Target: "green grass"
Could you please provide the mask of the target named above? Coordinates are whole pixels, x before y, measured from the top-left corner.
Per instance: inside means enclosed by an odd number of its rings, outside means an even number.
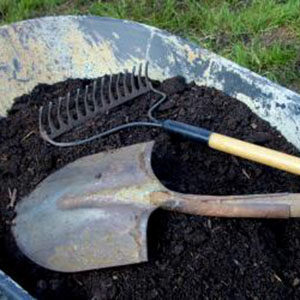
[[[287,86],[292,86],[300,91],[299,79],[300,43],[300,0],[174,0],[108,0],[104,1],[80,0],[0,0],[0,22],[7,23],[38,16],[53,14],[90,14],[132,20],[155,26],[164,29],[187,38],[258,73]]]
[[[63,0],[5,0],[0,0],[0,16],[2,23],[9,23],[21,20],[38,16],[42,14],[46,14],[50,12],[55,12],[56,7],[64,2]]]

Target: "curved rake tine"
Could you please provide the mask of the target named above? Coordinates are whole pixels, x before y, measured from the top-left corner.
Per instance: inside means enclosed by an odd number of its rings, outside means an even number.
[[[79,108],[79,102],[80,88],[78,88],[76,94],[75,100],[75,104],[76,116],[78,120],[81,116],[82,115]]]
[[[135,79],[135,74],[136,68],[135,65],[132,69],[132,72],[130,77],[131,85],[131,92],[132,94],[136,92]]]
[[[70,91],[67,95],[67,102],[66,106],[67,118],[67,124],[70,125],[72,121],[72,118],[70,112]]]
[[[149,63],[150,62],[146,61],[145,68],[145,77],[146,81],[145,79],[145,84],[147,88],[152,88],[152,84],[149,78],[148,73]]]
[[[65,128],[65,123],[64,123],[62,118],[61,115],[61,113],[62,99],[60,96],[58,99],[57,117],[57,120],[59,125],[59,129],[63,128],[64,126]]]
[[[141,79],[142,75],[142,66],[143,66],[141,62],[139,66],[138,77],[138,89],[141,89],[143,86],[142,77]]]
[[[102,107],[105,107],[106,105],[106,103],[104,93],[105,77],[102,77],[101,81],[100,94],[101,99]]]
[[[116,87],[117,99],[121,99],[122,97],[119,84],[120,82],[120,73],[118,73],[116,81]]]
[[[110,75],[109,81],[109,85],[108,89],[109,93],[109,102],[112,103],[114,102],[115,98],[112,91],[112,85],[113,79],[112,77],[114,76]]]
[[[128,76],[128,71],[129,70],[125,69],[125,72],[123,80],[124,90],[124,96],[127,97],[129,96],[129,92],[127,84],[127,81],[126,83]]]
[[[87,116],[89,114],[90,110],[88,103],[88,91],[89,87],[87,84],[85,87],[84,100],[84,104],[85,116]]]
[[[96,94],[97,82],[97,80],[94,80],[93,83],[92,95],[93,107],[94,105],[93,111],[96,112],[97,110]]]

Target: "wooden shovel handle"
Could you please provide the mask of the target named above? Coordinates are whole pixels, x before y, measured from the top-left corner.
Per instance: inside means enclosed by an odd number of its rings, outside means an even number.
[[[300,175],[300,158],[277,151],[264,147],[256,145],[233,138],[223,135],[215,133],[211,133],[208,143],[211,148],[247,159],[253,161],[273,167],[282,170],[298,175]]]
[[[300,217],[300,194],[294,193],[271,194],[226,196],[213,196],[191,195],[187,195],[171,192],[168,195],[168,200],[161,206],[166,209],[190,214],[206,216],[225,217],[263,218],[281,218]]]

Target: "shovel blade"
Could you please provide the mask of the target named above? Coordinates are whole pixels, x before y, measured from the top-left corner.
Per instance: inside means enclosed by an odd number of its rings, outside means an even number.
[[[17,243],[22,252],[34,262],[48,269],[64,272],[74,272],[137,263],[147,261],[147,247],[146,238],[148,217],[156,207],[150,200],[152,192],[161,190],[161,186],[153,174],[150,164],[153,143],[143,143],[116,150],[84,157],[70,164],[49,176],[28,196],[19,202],[16,209],[17,214],[13,231]]]

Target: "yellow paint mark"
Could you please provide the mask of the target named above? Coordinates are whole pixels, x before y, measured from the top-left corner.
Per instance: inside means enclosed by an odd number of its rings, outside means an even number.
[[[109,41],[104,40],[97,43],[88,43],[84,38],[84,33],[79,30],[78,24],[70,19],[66,19],[64,24],[57,34],[57,36],[45,37],[45,33],[44,29],[35,28],[34,38],[27,37],[25,48],[20,38],[20,30],[16,30],[9,26],[6,26],[8,34],[4,36],[0,35],[0,44],[5,46],[0,46],[0,65],[6,67],[3,77],[0,70],[1,81],[0,94],[0,115],[6,115],[6,111],[12,106],[14,98],[30,92],[37,84],[42,83],[52,84],[70,78],[94,78],[112,72],[116,73],[120,71],[119,63],[114,55],[113,46]],[[14,60],[19,61],[20,69],[17,73],[14,67]],[[14,24],[17,28],[23,26],[20,24]]]
[[[184,48],[187,54],[187,58],[190,63],[194,63],[194,62],[198,57],[199,59],[199,57],[198,53],[197,53],[191,49],[189,45],[184,45]]]

